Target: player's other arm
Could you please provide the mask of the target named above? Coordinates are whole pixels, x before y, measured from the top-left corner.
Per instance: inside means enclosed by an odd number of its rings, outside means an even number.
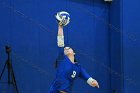
[[[84,68],[81,67],[81,71],[80,76],[81,78],[87,81],[87,82],[90,86],[99,88],[99,86],[98,82],[89,75]]]

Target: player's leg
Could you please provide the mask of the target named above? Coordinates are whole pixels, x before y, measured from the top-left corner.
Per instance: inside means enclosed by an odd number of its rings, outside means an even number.
[[[66,93],[68,92],[62,91],[59,92],[62,93]]]

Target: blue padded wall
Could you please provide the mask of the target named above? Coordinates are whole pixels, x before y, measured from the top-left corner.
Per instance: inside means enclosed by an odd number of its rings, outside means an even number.
[[[139,88],[140,80],[140,74],[139,70],[140,64],[140,56],[139,58],[140,52],[140,25],[139,27],[140,21],[140,7],[139,5],[140,1],[138,0],[133,1],[129,0],[123,0],[122,3],[122,20],[123,18],[122,25],[122,46],[123,60],[122,58],[124,65],[124,93],[138,93],[140,92]]]
[[[0,72],[2,68],[6,59],[6,56],[4,48],[5,45],[10,45],[12,48],[12,62],[19,90],[20,93],[47,93],[52,82],[55,76],[54,62],[56,58],[57,54],[57,44],[56,40],[57,30],[57,25],[54,16],[56,12],[63,10],[68,11],[71,15],[71,21],[69,25],[64,28],[65,34],[66,45],[71,47],[75,50],[77,59],[90,74],[99,81],[100,89],[93,88],[86,84],[86,82],[80,79],[76,80],[73,90],[73,93],[93,93],[91,92],[100,93],[110,93],[110,60],[109,62],[110,55],[108,51],[110,50],[109,37],[110,34],[108,25],[109,23],[109,5],[102,0],[60,0],[58,1],[50,0],[2,0],[0,2],[0,11],[3,12],[0,16],[1,22],[0,21],[1,26],[0,35],[0,64],[1,62],[0,68]],[[0,86],[0,91],[4,91],[7,93],[14,93],[12,89],[5,85],[4,87],[3,84],[1,88]],[[3,78],[6,78],[6,71],[5,73]],[[6,80],[1,81],[7,81]]]

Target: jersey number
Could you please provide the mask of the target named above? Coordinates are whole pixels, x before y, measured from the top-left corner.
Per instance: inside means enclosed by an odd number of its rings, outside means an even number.
[[[73,71],[73,74],[70,76],[73,78],[75,78],[76,74],[76,71]]]

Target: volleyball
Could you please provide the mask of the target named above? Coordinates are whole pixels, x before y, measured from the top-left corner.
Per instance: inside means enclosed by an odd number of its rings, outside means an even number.
[[[60,11],[62,12],[57,12],[56,16],[55,16],[59,24],[60,25],[65,26],[69,24],[70,20],[70,14],[69,13],[65,11]]]

